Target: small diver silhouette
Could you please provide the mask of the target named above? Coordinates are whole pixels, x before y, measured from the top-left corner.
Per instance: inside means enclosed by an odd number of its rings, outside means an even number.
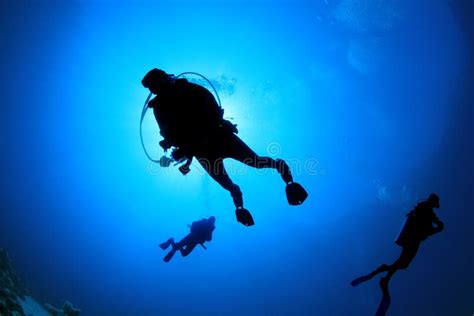
[[[190,233],[177,243],[175,243],[174,239],[170,238],[165,242],[159,245],[161,249],[165,250],[171,246],[172,248],[170,252],[162,259],[166,262],[169,262],[177,251],[179,250],[184,258],[189,255],[199,243],[204,249],[208,249],[204,245],[205,242],[210,242],[212,239],[212,234],[215,229],[215,218],[216,217],[212,216],[207,219],[203,219],[198,221],[193,222],[190,226]]]
[[[219,105],[212,94],[206,88],[170,74],[155,68],[148,72],[142,80],[142,85],[156,95],[148,104],[148,107],[153,109],[154,115],[160,129],[160,134],[164,138],[159,144],[166,151],[173,147],[171,155],[174,161],[186,163],[178,169],[184,175],[190,171],[189,167],[194,156],[213,179],[231,194],[236,208],[236,220],[246,226],[255,225],[251,214],[244,206],[242,193],[238,185],[233,182],[227,173],[223,163],[224,158],[232,158],[254,168],[272,168],[277,170],[286,184],[286,195],[290,205],[299,205],[303,203],[308,195],[302,186],[294,181],[288,165],[282,160],[259,156],[236,135],[238,131],[236,125],[223,118],[224,111]]]
[[[376,315],[379,316],[384,316],[390,305],[389,283],[393,275],[399,270],[407,269],[410,264],[416,255],[421,243],[430,236],[440,232],[444,229],[444,224],[438,218],[433,209],[440,207],[439,198],[437,194],[431,193],[428,199],[417,204],[414,209],[407,214],[405,222],[395,242],[399,246],[403,248],[398,259],[390,265],[383,264],[369,274],[360,277],[352,281],[351,284],[354,287],[362,283],[371,279],[380,273],[387,272],[386,276],[381,278],[380,285],[383,296]]]

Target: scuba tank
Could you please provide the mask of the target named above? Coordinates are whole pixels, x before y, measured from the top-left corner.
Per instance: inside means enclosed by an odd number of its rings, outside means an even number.
[[[395,243],[400,246],[404,246],[411,243],[417,243],[423,241],[430,235],[432,228],[432,217],[430,212],[430,208],[425,205],[425,202],[420,202],[415,208],[407,214],[405,221],[396,239],[395,238]]]
[[[409,213],[408,213],[404,222],[395,240],[396,244],[403,247],[409,243],[414,241],[417,227],[416,223],[416,219],[413,211]]]
[[[139,129],[141,145],[145,154],[150,161],[155,163],[159,163],[161,167],[169,167],[173,161],[177,165],[183,161],[178,159],[178,160],[174,159],[173,155],[170,157],[166,156],[166,150],[164,155],[159,159],[154,159],[148,152],[144,143],[143,136],[142,128],[143,122],[147,112],[148,108],[148,104],[152,96],[151,91],[146,100],[142,109],[140,120],[140,127]],[[176,80],[187,75],[193,75],[198,76],[205,80],[209,84],[213,91],[217,100],[218,106],[222,109],[221,101],[218,93],[215,87],[210,80],[201,74],[196,72],[184,72],[176,76],[170,76],[170,80]],[[236,128],[234,125],[233,127],[235,130]]]

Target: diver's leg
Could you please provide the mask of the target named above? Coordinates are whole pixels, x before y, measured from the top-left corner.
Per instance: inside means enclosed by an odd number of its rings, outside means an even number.
[[[243,198],[242,193],[239,186],[233,183],[226,171],[223,162],[223,158],[213,159],[207,159],[203,157],[198,157],[198,160],[203,167],[215,181],[221,185],[225,189],[230,192],[233,199],[234,204],[236,208],[236,215],[237,221],[241,223],[246,226],[250,226],[254,225],[254,221],[249,211],[243,208]]]
[[[265,168],[269,168],[276,169],[280,174],[285,183],[289,184],[294,181],[290,170],[287,164],[283,160],[279,159],[276,160],[270,157],[260,156],[253,151],[250,147],[237,136],[233,135],[229,142],[229,151],[228,156],[245,164],[252,167],[259,169]]]
[[[378,274],[383,272],[388,271],[389,266],[385,264],[383,264],[369,274],[368,274],[355,279],[351,282],[351,285],[354,287],[362,283],[370,280]]]
[[[175,242],[173,238],[171,238],[165,243],[168,243],[167,247],[171,244],[172,248],[164,258],[163,260],[166,262],[169,262],[178,250],[181,250],[184,245],[188,242],[189,235],[185,237],[182,240],[177,243]],[[163,244],[159,246],[161,247],[164,243]],[[162,248],[165,249],[167,249],[166,248]]]
[[[262,157],[257,155],[251,148],[235,135],[233,135],[227,140],[226,149],[227,157],[233,158],[255,168],[272,168],[277,170],[285,183],[287,184],[286,191],[287,198],[290,205],[300,205],[305,201],[308,195],[304,188],[299,184],[293,181],[293,177],[289,167],[286,162],[280,159],[275,160],[269,157]]]
[[[177,243],[172,242],[174,243],[172,245],[174,249],[179,250],[180,250],[185,246],[192,241],[191,237],[191,234],[188,234]]]
[[[181,255],[184,257],[185,257],[191,253],[196,246],[198,244],[195,242],[189,242],[189,243],[185,245],[185,247],[180,248]]]
[[[385,277],[381,278],[380,285],[383,291],[388,291],[388,285],[390,281],[393,276],[398,270],[402,270],[407,269],[413,259],[416,255],[419,248],[420,243],[415,243],[413,244],[408,244],[403,247],[401,253],[399,257],[393,264],[388,267],[388,271]]]
[[[233,199],[236,208],[240,208],[243,207],[243,198],[242,193],[239,186],[233,183],[226,170],[224,166],[222,158],[214,159],[202,158],[198,158],[199,162],[212,178],[222,187],[228,191],[229,191]]]

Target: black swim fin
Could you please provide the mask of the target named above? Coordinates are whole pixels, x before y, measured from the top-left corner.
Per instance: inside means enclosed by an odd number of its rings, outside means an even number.
[[[242,208],[237,208],[235,212],[236,214],[237,221],[244,225],[245,226],[252,226],[254,225],[254,221],[252,216],[250,212],[246,209]]]
[[[173,240],[173,238],[168,239],[167,241],[160,244],[159,245],[160,248],[164,250],[165,250],[172,244]]]
[[[388,271],[389,267],[389,266],[385,264],[381,264],[377,269],[372,272],[368,274],[355,279],[351,282],[351,285],[354,287],[362,283],[370,280],[381,272]]]
[[[288,203],[291,205],[300,205],[305,201],[308,196],[308,194],[304,188],[299,184],[295,182],[291,182],[293,183],[289,183],[286,187],[286,192]]]
[[[385,316],[389,308],[391,303],[391,299],[388,288],[388,282],[385,278],[381,278],[380,282],[380,286],[382,290],[383,294],[382,299],[375,315],[376,316]]]
[[[163,261],[167,263],[168,262],[170,261],[178,249],[175,248],[173,249],[164,257]]]
[[[371,280],[374,276],[375,275],[370,274],[368,275],[366,275],[355,279],[349,284],[354,287],[360,284],[361,283]]]

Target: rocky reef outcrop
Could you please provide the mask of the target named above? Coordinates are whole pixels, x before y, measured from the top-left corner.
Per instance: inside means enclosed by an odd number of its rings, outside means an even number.
[[[10,316],[25,316],[22,308],[17,299],[24,299],[25,296],[29,294],[26,288],[18,277],[12,265],[12,263],[6,251],[0,248],[0,315]]]
[[[79,316],[80,314],[80,310],[75,308],[70,302],[66,301],[65,301],[61,309],[55,307],[50,304],[46,303],[45,306],[46,310],[53,316]]]
[[[31,296],[28,290],[21,281],[17,275],[10,258],[5,250],[0,249],[0,316],[80,316],[80,310],[74,307],[70,302],[66,301],[61,308],[56,308],[50,304],[46,304],[42,306]]]

